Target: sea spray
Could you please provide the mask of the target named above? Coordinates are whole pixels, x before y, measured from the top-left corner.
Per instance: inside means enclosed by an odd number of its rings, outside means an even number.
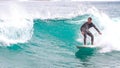
[[[0,17],[2,21],[0,21],[0,41],[1,45],[8,45],[12,44],[23,43],[27,41],[32,37],[33,31],[33,21],[29,19],[31,18],[28,17],[28,15],[22,7],[13,2],[14,3],[9,3],[6,7],[8,8],[4,8],[4,9],[5,12],[2,12],[1,16]],[[7,11],[5,11],[5,10],[9,10]]]

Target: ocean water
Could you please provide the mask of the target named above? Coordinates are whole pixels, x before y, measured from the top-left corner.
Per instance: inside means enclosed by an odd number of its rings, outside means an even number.
[[[120,26],[120,2],[67,2],[19,2],[3,1],[1,2],[0,3],[0,68],[120,68],[120,37],[120,30],[119,32]],[[79,45],[83,45],[83,37],[80,32],[80,28],[82,24],[86,21],[88,17],[92,17],[93,19],[93,23],[99,28],[103,35],[99,35],[94,29],[90,29],[90,31],[94,34],[95,38],[95,46],[99,46],[95,48],[85,48],[77,49],[76,46]],[[90,43],[90,39],[88,36],[87,42],[88,40],[88,44]]]

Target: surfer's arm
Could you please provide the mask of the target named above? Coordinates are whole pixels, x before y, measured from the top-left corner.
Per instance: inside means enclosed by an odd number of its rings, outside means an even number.
[[[97,27],[93,24],[93,26],[100,35],[101,33]]]
[[[84,23],[80,28],[81,33],[82,31],[83,26],[84,28]]]
[[[86,25],[86,21],[81,27],[80,29],[81,33],[83,31],[88,27]],[[83,29],[84,29],[84,30],[83,30]]]
[[[85,23],[81,26],[80,30],[83,35],[84,35],[84,32],[86,28],[86,23]]]
[[[82,27],[80,27],[80,31],[82,32]]]

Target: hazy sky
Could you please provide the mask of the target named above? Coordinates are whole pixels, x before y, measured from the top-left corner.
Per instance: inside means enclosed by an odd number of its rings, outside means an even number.
[[[120,0],[0,0],[1,1],[120,1]]]
[[[51,0],[51,1],[120,1],[120,0]],[[36,0],[36,1],[40,1],[40,0]],[[34,0],[35,1],[35,0]]]
[[[54,1],[120,1],[120,0],[51,0]]]

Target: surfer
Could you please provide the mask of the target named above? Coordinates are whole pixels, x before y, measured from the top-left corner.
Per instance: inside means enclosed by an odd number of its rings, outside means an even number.
[[[86,22],[82,25],[80,29],[82,34],[84,37],[84,45],[86,45],[86,41],[87,35],[91,37],[91,45],[93,45],[94,41],[94,36],[93,35],[89,30],[89,28],[94,27],[100,35],[102,34],[98,29],[92,22],[92,18],[90,17],[89,17],[87,22]]]

